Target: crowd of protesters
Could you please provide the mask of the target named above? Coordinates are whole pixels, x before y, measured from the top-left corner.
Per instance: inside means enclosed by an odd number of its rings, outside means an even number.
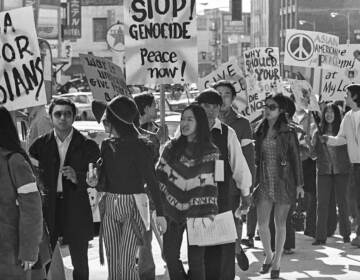
[[[282,253],[292,254],[295,247],[295,233],[293,221],[294,209],[299,207],[301,201],[306,214],[304,234],[314,237],[313,246],[324,245],[328,237],[334,234],[339,220],[342,240],[360,248],[360,85],[354,84],[347,87],[346,107],[331,102],[323,105],[322,114],[317,114],[297,108],[293,98],[280,94],[268,96],[265,100],[263,118],[252,126],[246,118],[237,114],[231,105],[236,96],[235,88],[230,81],[220,81],[200,93],[195,102],[182,110],[179,130],[172,140],[166,134],[166,129],[155,124],[156,111],[154,98],[148,93],[133,98],[118,96],[108,103],[94,102],[93,107],[94,115],[104,126],[109,138],[103,141],[100,147],[73,127],[77,109],[70,100],[62,98],[55,99],[49,107],[48,132],[43,134],[33,127],[31,133],[39,137],[29,140],[27,153],[22,147],[10,114],[4,107],[0,107],[0,279],[25,279],[36,270],[43,272],[30,279],[44,279],[51,266],[51,261],[44,261],[44,234],[48,229],[49,247],[54,250],[60,237],[68,245],[72,263],[74,280],[89,280],[88,245],[94,234],[92,215],[87,188],[92,187],[99,191],[98,202],[101,217],[100,236],[100,258],[103,263],[102,239],[104,243],[110,280],[155,279],[155,266],[151,250],[152,230],[161,243],[163,256],[171,279],[228,280],[235,278],[235,259],[242,270],[248,269],[248,261],[241,245],[252,248],[257,231],[263,245],[265,256],[260,274],[270,273],[271,279],[279,279]],[[185,271],[179,255],[188,220],[200,221],[205,227],[213,222],[216,214],[233,211],[238,238],[236,242],[210,246],[188,245],[188,257],[189,271]],[[248,238],[241,240],[243,219],[246,214]],[[34,108],[32,116],[45,120],[44,109]],[[222,161],[222,179],[217,180],[216,161]],[[350,240],[351,222],[357,226],[356,239]],[[160,153],[160,137],[166,142]]]

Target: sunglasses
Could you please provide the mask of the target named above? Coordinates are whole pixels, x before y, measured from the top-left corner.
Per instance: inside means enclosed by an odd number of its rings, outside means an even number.
[[[273,104],[265,104],[265,108],[267,108],[271,111],[275,111],[278,107],[279,108],[277,105]]]
[[[71,111],[55,111],[53,114],[54,117],[58,119],[62,118],[61,117],[61,116],[65,116],[63,117],[68,119],[73,117],[73,115]]]

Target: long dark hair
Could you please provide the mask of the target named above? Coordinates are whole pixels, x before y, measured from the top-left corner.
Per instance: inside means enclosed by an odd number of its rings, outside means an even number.
[[[281,94],[273,94],[268,96],[265,100],[265,102],[270,99],[271,99],[276,102],[276,103],[279,107],[280,113],[274,125],[274,128],[277,133],[284,124],[286,125],[290,123],[287,117],[287,114],[289,110],[289,103],[288,98]],[[259,136],[262,134],[264,138],[268,131],[269,127],[268,121],[265,117],[264,121],[263,119],[260,124],[256,130],[256,135]]]
[[[322,131],[322,133],[326,133],[329,127],[330,126],[331,126],[333,135],[337,135],[338,132],[340,128],[341,121],[342,119],[340,110],[338,106],[334,103],[328,103],[324,108],[322,112],[322,115],[320,127]],[[330,124],[326,121],[325,116],[326,112],[331,108],[333,110],[334,114],[334,121]]]
[[[211,140],[210,131],[207,117],[204,109],[199,105],[195,103],[189,105],[181,112],[182,117],[185,111],[190,110],[193,112],[196,122],[196,137],[195,139],[196,147],[194,150],[194,155],[193,155],[195,159],[201,159],[203,155],[205,150],[211,147],[215,147]],[[172,141],[172,147],[170,153],[171,156],[170,161],[177,160],[183,155],[186,148],[188,144],[186,136],[182,135]]]
[[[16,127],[11,116],[9,112],[5,107],[1,106],[0,107],[0,147],[11,152],[12,153],[19,153],[25,157],[25,158],[29,163],[31,166],[29,158],[25,151],[22,147],[21,144]]]

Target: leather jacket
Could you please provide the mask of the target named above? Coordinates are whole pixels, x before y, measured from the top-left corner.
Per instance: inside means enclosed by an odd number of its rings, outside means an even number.
[[[296,132],[296,128],[291,124],[282,124],[277,131],[276,140],[278,175],[278,180],[277,184],[285,184],[288,195],[293,204],[296,200],[296,187],[304,185],[302,166],[300,155],[299,144]],[[260,175],[263,171],[261,170],[263,165],[262,163],[263,159],[261,146],[266,135],[265,120],[258,125],[255,134],[255,152],[256,174],[256,180],[258,184],[260,181]]]

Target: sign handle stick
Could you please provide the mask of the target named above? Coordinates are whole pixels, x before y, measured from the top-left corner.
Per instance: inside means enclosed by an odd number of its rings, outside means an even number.
[[[160,119],[161,129],[165,129],[165,86],[166,85],[162,84],[160,86]],[[164,136],[163,136],[161,140],[161,144],[165,143],[166,140]]]

